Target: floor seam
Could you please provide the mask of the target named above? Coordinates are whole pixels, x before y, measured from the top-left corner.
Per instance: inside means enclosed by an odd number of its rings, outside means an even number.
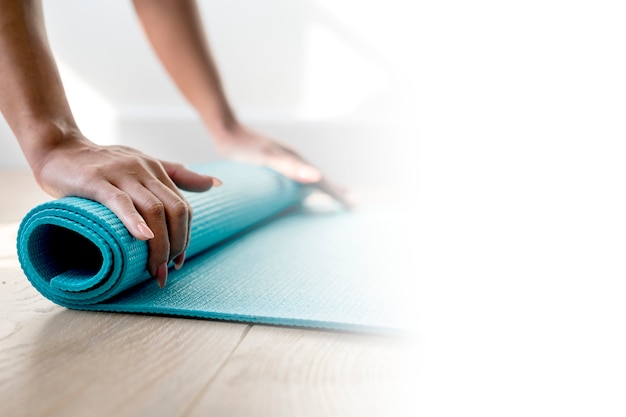
[[[197,393],[186,408],[180,415],[180,417],[188,417],[192,411],[196,406],[201,399],[209,389],[213,383],[217,378],[230,360],[254,325],[247,325],[236,344],[213,374]]]

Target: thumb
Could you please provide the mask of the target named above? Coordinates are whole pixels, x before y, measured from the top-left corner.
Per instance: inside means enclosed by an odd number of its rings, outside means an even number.
[[[178,163],[173,163],[165,161],[161,161],[162,164],[167,174],[178,187],[187,191],[200,192],[206,191],[213,187],[213,186],[218,187],[222,185],[222,181],[214,177],[197,173],[190,170]]]

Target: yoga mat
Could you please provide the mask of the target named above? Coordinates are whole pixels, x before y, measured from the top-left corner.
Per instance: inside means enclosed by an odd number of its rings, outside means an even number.
[[[398,217],[382,211],[313,215],[298,208],[311,189],[293,182],[270,169],[230,162],[215,162],[192,167],[195,171],[216,176],[224,181],[224,185],[204,193],[184,193],[194,211],[186,263],[180,271],[170,269],[167,286],[161,290],[146,269],[148,252],[147,243],[133,238],[114,214],[101,204],[86,199],[70,197],[44,203],[30,211],[22,221],[18,234],[18,257],[25,275],[41,294],[55,303],[72,309],[157,314],[283,325],[377,332],[397,331],[403,328],[401,312],[396,308],[395,287],[386,285],[390,274],[397,276],[405,270],[393,271],[388,262],[397,267],[403,263],[396,249],[390,251],[389,219]]]

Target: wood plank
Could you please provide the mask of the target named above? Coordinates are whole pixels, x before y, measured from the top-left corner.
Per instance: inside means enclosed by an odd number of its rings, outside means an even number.
[[[415,416],[416,410],[411,398],[415,385],[415,374],[412,364],[414,353],[410,339],[266,326],[254,326],[235,352],[189,413],[191,417],[211,415],[246,416]]]
[[[342,416],[415,415],[411,402],[415,374],[411,365],[414,355],[410,343],[403,339],[334,332],[237,324],[186,319],[72,311],[56,306],[35,291],[20,270],[15,251],[15,239],[19,221],[31,207],[49,198],[37,188],[30,174],[0,172],[0,189],[16,198],[0,207],[0,416],[180,416],[216,415],[301,416],[338,415]]]
[[[2,267],[0,274],[0,416],[172,416],[187,408],[191,400],[195,398],[236,347],[248,328],[247,325],[186,319],[72,311],[59,307],[44,299],[28,284],[21,272],[13,267]]]
[[[0,223],[0,416],[172,416],[187,408],[236,347],[247,330],[248,325],[186,319],[72,311],[55,305],[41,296],[30,284],[19,267],[15,246],[18,222]],[[4,211],[5,220],[21,215],[13,209]],[[20,197],[14,206],[22,210],[28,202]],[[23,181],[27,176],[17,176]]]

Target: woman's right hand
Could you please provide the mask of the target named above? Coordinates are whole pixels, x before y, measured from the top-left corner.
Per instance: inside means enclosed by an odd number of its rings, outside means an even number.
[[[195,173],[176,163],[160,161],[132,148],[121,146],[98,146],[79,134],[57,141],[55,146],[46,150],[33,170],[37,181],[44,190],[54,197],[76,196],[98,201],[114,212],[135,238],[148,241],[149,251],[148,270],[162,289],[167,279],[167,264],[173,260],[177,270],[182,266],[189,241],[192,209],[178,189],[201,192],[222,184],[219,179]]]
[[[167,265],[172,259],[178,268],[182,265],[189,239],[191,208],[177,187],[193,191],[205,191],[221,183],[217,179],[191,172],[181,165],[157,160],[131,148],[116,146],[99,146],[86,139],[80,132],[73,117],[46,35],[41,1],[27,0],[0,0],[0,110],[14,132],[40,186],[54,197],[79,196],[101,202],[115,213],[134,237],[148,241],[149,250],[148,271],[156,278],[160,286],[164,286],[167,278]]]

